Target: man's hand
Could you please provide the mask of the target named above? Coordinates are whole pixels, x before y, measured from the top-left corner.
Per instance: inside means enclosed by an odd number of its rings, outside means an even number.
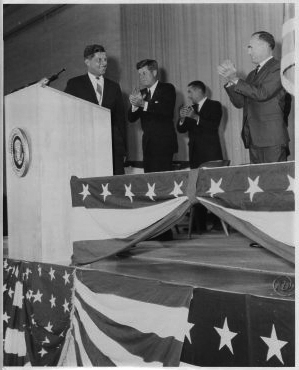
[[[236,73],[237,71],[233,63],[229,60],[225,60],[222,64],[218,66],[218,74],[227,79],[227,81],[236,82],[237,78],[237,74]]]
[[[134,93],[130,94],[129,99],[131,105],[138,107],[144,107],[144,105],[145,101],[144,101],[142,96],[140,92],[136,93]]]
[[[191,106],[182,106],[180,109],[180,118],[182,119],[186,117],[188,117],[196,120],[198,119],[198,115],[195,112]]]

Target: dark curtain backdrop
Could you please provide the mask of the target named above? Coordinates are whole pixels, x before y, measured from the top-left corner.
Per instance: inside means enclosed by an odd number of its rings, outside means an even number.
[[[274,55],[280,59],[281,47],[281,38],[283,19],[283,4],[272,3],[264,4],[245,4],[149,4],[121,5],[121,47],[122,63],[121,83],[126,100],[133,87],[138,86],[138,76],[135,67],[137,61],[146,58],[156,58],[160,67],[160,80],[175,84],[177,92],[176,119],[179,106],[186,103],[186,87],[190,81],[198,79],[203,81],[209,89],[208,95],[212,98],[221,102],[223,106],[223,119],[221,124],[220,133],[224,156],[236,164],[248,163],[249,159],[247,151],[243,146],[240,136],[242,117],[242,111],[233,107],[228,98],[223,88],[224,81],[218,76],[217,67],[222,60],[229,58],[234,61],[242,76],[246,76],[253,67],[247,52],[247,45],[252,33],[259,30],[266,30],[273,34],[277,42]],[[142,159],[141,148],[141,130],[139,124],[128,124],[129,159]],[[187,139],[185,135],[179,134],[179,152],[175,159],[182,160],[187,160]],[[292,110],[290,120],[291,150],[293,159],[294,153],[294,114]]]

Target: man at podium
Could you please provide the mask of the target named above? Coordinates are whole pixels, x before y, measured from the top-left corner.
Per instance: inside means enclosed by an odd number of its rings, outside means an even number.
[[[124,109],[121,90],[119,84],[107,78],[103,77],[106,71],[107,65],[107,56],[104,47],[100,45],[94,44],[86,46],[84,53],[84,60],[87,67],[87,73],[73,78],[68,81],[64,91],[69,94],[99,105],[106,108],[110,109],[111,113],[112,136],[113,156],[113,171],[114,175],[124,174],[124,161],[126,154],[126,125]]]

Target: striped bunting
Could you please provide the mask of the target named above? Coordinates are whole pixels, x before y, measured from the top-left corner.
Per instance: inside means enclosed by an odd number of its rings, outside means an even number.
[[[74,279],[75,289],[73,323],[72,333],[77,366],[136,366],[140,367],[149,366],[178,366],[183,343],[185,335],[189,335],[189,331],[192,325],[187,322],[192,291],[192,287],[180,287],[149,280],[139,281],[133,278],[116,276],[98,272],[92,271],[81,271],[78,277]],[[73,361],[66,356],[62,363],[70,365]],[[101,281],[101,284],[96,284],[96,281]]]

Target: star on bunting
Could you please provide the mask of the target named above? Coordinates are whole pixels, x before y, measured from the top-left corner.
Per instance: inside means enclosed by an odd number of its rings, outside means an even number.
[[[12,295],[14,292],[11,288],[10,286],[8,293],[8,294],[10,297],[11,299],[12,297]]]
[[[46,344],[51,342],[49,340],[46,336],[45,338],[43,342],[42,340],[42,344]]]
[[[102,188],[103,192],[99,195],[102,195],[104,198],[104,203],[105,201],[107,196],[112,195],[112,194],[108,189],[108,187],[109,183],[108,183],[105,185],[102,184]]]
[[[42,271],[41,273],[42,269],[40,265],[38,265],[38,272],[40,277],[41,275]]]
[[[7,289],[7,284],[4,284],[3,287],[3,294]]]
[[[50,320],[48,324],[46,327],[44,327],[47,331],[52,332],[53,325],[51,325]]]
[[[294,178],[290,177],[292,176],[287,175],[289,181],[289,185],[287,189],[285,190],[288,191],[293,191],[294,194],[295,183]]]
[[[126,190],[125,195],[125,196],[129,197],[130,201],[133,202],[133,198],[131,197],[135,196],[131,191],[131,183],[128,187],[126,184],[124,185]]]
[[[183,190],[182,192],[181,188],[183,184],[183,181],[179,182],[181,183],[179,184],[176,183],[178,182],[174,181],[174,188],[172,192],[171,191],[170,195],[175,195],[173,196],[177,198],[179,196],[177,195],[183,194]]]
[[[56,299],[57,298],[52,295],[54,294],[51,294],[51,299],[49,300],[51,304],[51,308],[56,307],[56,302],[55,304]]]
[[[4,263],[3,266],[5,270],[8,266],[7,260],[4,260]]]
[[[253,199],[254,194],[260,192],[264,192],[258,185],[259,180],[259,176],[257,176],[255,180],[252,180],[252,179],[248,177],[249,184],[249,188],[243,193],[249,193],[250,195],[250,201],[254,200]]]
[[[65,285],[68,283],[70,283],[69,278],[70,274],[66,273],[68,272],[66,270],[65,273],[63,277],[62,277],[65,281]]]
[[[85,200],[85,198],[89,195],[91,195],[88,189],[89,187],[88,183],[87,185],[82,184],[83,186],[83,191],[80,193],[79,194],[83,195],[83,200]]]
[[[222,347],[226,346],[228,347],[232,354],[233,354],[233,350],[231,340],[239,333],[237,333],[230,331],[227,322],[227,318],[226,316],[224,323],[223,328],[214,327],[220,336],[221,340],[220,341],[219,351]]]
[[[6,321],[4,322],[8,323],[8,318],[9,320],[10,316],[8,316],[6,312],[2,315],[3,321]]]
[[[145,195],[149,197],[152,201],[155,201],[153,197],[156,196],[155,189],[155,183],[152,185],[151,186],[148,182],[147,184],[148,188],[148,192]]]
[[[271,357],[275,356],[279,359],[282,364],[284,364],[281,353],[281,348],[285,346],[288,342],[286,341],[278,340],[275,327],[273,323],[272,328],[271,337],[264,337],[260,336],[262,340],[266,343],[268,347],[267,360],[268,361]]]
[[[225,190],[221,189],[222,178],[220,178],[218,182],[215,182],[211,177],[211,182],[210,189],[206,192],[211,194],[210,195],[212,198],[215,194],[220,193],[224,193],[224,191]]]
[[[188,322],[186,324],[186,331],[185,336],[188,340],[190,344],[192,343],[191,340],[191,329],[196,325]]]
[[[41,355],[42,358],[45,354],[49,353],[42,347],[41,351],[37,352]]]
[[[34,299],[33,303],[37,302],[38,300],[41,304],[41,298],[43,294],[38,290],[36,294],[32,296],[34,297]]]
[[[65,314],[68,310],[69,313],[69,306],[68,308],[69,302],[66,301],[66,298],[65,301],[63,305],[62,305],[64,308],[64,312]]]
[[[55,270],[51,269],[53,268],[51,267],[49,274],[51,278],[51,282],[54,278],[55,280],[54,272],[55,274]]]

